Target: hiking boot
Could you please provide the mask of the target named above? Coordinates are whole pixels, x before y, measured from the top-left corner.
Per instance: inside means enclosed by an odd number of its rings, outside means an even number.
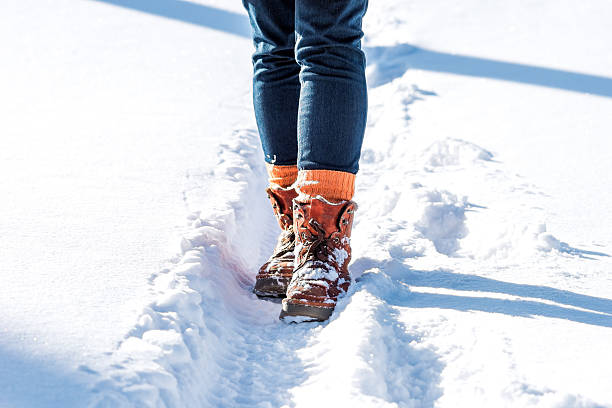
[[[350,286],[351,280],[348,270],[348,266],[351,256],[350,238],[354,212],[357,206],[353,201],[344,201],[334,204],[315,197],[302,201],[294,200],[293,210],[294,228],[296,236],[295,265],[292,278],[287,290],[287,297],[283,299],[280,319],[288,322],[323,321],[330,317],[335,307],[338,296],[346,292]]]
[[[277,188],[268,188],[266,191],[271,202],[273,210],[281,228],[281,232],[272,255],[269,259],[260,269],[257,275],[253,292],[259,296],[270,297],[285,297],[287,286],[292,277],[294,261],[295,236],[294,231],[292,209],[292,201],[297,195],[296,191],[292,188],[287,189]]]

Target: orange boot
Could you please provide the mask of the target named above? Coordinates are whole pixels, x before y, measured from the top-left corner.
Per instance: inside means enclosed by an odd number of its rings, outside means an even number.
[[[293,226],[292,201],[297,195],[295,189],[291,186],[297,176],[297,166],[278,166],[268,165],[268,170],[270,181],[270,187],[266,190],[276,217],[281,228],[281,232],[272,255],[260,269],[257,275],[253,292],[259,296],[270,297],[285,297],[287,286],[292,276],[294,265],[295,236]]]
[[[348,186],[353,187],[354,175],[342,172],[314,170],[302,177],[302,171],[298,177],[298,190],[302,194],[293,201],[293,227],[296,236],[295,265],[292,278],[287,291],[287,296],[282,303],[281,319],[292,322],[307,321],[324,321],[331,316],[339,296],[347,291],[351,282],[348,267],[351,257],[350,239],[354,213],[357,206],[353,201],[341,198],[352,196],[352,188],[345,192],[337,186],[348,178]],[[336,202],[328,201],[320,192],[325,193]],[[325,175],[332,175],[331,180],[326,180]],[[319,178],[314,183],[308,178]],[[312,174],[312,172],[330,172],[321,174]]]
[[[256,277],[254,289],[253,292],[259,296],[284,297],[286,292],[287,286],[292,277],[294,266],[294,259],[295,237],[293,224],[292,207],[292,201],[297,195],[294,189],[276,189],[268,188],[267,192],[273,207],[274,212],[281,228],[281,232],[272,255],[269,259],[260,269]]]

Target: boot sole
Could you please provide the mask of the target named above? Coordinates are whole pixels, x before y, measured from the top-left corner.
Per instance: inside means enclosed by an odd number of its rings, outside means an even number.
[[[319,321],[319,322],[326,321],[332,314],[334,309],[330,308],[311,306],[286,302],[282,302],[282,308],[279,319],[291,323]]]
[[[257,279],[255,285],[253,289],[253,293],[260,297],[284,298],[286,295],[287,286],[289,282],[289,279],[275,278],[264,278],[260,279]]]

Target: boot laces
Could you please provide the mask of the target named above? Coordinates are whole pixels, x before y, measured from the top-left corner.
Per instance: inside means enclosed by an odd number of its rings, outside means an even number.
[[[280,257],[290,252],[293,252],[295,244],[295,235],[291,224],[287,230],[282,230],[281,234],[278,241],[273,253],[272,258]]]
[[[302,258],[300,262],[296,267],[296,270],[302,267],[309,261],[319,261],[325,263],[328,261],[329,251],[328,244],[327,246],[326,232],[316,220],[310,219],[307,226],[310,233],[310,239],[306,238],[305,234],[301,237],[306,241],[304,245],[306,248],[306,253]]]

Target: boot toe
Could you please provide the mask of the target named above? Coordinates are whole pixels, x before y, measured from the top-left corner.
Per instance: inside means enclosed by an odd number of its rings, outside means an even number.
[[[334,308],[332,307],[324,307],[316,306],[300,303],[291,302],[286,299],[282,302],[282,310],[278,318],[288,323],[312,322],[316,321],[320,322],[325,321],[332,315]]]
[[[286,295],[287,287],[289,283],[289,279],[281,276],[274,276],[272,277],[265,277],[257,279],[254,286],[253,291],[257,296],[264,297],[285,297]]]

